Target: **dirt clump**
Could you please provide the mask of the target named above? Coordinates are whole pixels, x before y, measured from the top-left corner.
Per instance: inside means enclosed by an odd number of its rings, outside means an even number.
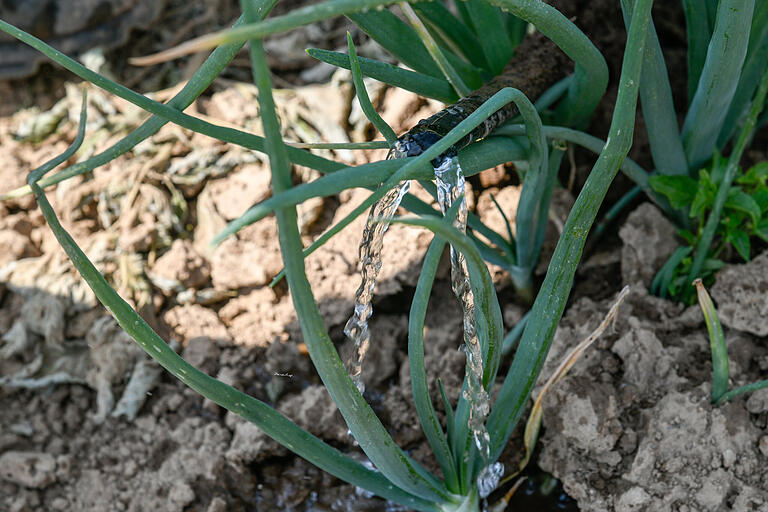
[[[545,399],[539,465],[563,481],[565,490],[578,501],[581,511],[685,510],[732,511],[765,510],[768,506],[767,473],[762,463],[766,418],[761,395],[739,397],[719,407],[711,403],[711,362],[707,332],[698,305],[686,308],[649,295],[641,281],[637,283],[621,309],[612,334],[605,333]],[[587,335],[610,304],[610,299],[597,304],[585,296],[572,305],[560,324],[541,379],[545,379],[564,353]],[[730,329],[726,331],[733,387],[760,380],[768,365],[768,347],[751,333]],[[622,233],[633,233],[652,223],[654,208],[643,206],[630,215]],[[630,256],[621,263],[629,275],[635,275],[632,266],[639,264],[634,247],[625,247],[622,254]]]
[[[768,337],[768,251],[765,251],[749,262],[742,264],[728,266],[717,273],[715,285],[711,289],[712,296],[717,304],[721,322],[731,328],[751,333],[757,336]]]

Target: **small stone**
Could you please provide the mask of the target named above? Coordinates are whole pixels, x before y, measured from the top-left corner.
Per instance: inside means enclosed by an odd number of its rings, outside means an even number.
[[[764,456],[768,457],[768,435],[767,435],[760,437],[759,444],[759,449],[760,451]]]
[[[44,336],[46,342],[52,345],[57,345],[63,342],[66,322],[65,320],[66,308],[62,301],[58,298],[43,292],[38,292],[27,299],[22,308],[21,315],[21,319],[28,331]]]
[[[180,510],[181,510],[195,500],[195,494],[192,488],[185,482],[176,482],[171,488],[168,495],[169,502],[174,505]]]
[[[207,512],[225,512],[227,509],[227,504],[222,498],[218,497],[214,497],[211,501],[207,510]]]
[[[726,468],[731,468],[735,462],[737,458],[736,454],[732,449],[727,449],[722,453],[723,465]]]
[[[506,165],[498,165],[495,167],[478,174],[480,183],[483,189],[500,186],[505,182],[509,181],[514,168],[511,164],[508,170]]]
[[[58,510],[63,511],[67,510],[69,505],[67,500],[62,497],[58,497],[51,501],[51,508],[54,510]]]
[[[128,460],[125,465],[123,469],[123,476],[127,478],[131,478],[137,474],[138,468],[138,464],[133,460]]]
[[[177,393],[172,395],[168,398],[167,407],[169,411],[176,411],[183,405],[184,399],[183,395]]]
[[[71,472],[72,468],[72,455],[66,454],[68,455],[60,455],[56,457],[56,479],[60,481],[66,480],[69,476]]]
[[[265,286],[279,271],[281,267],[278,254],[266,255],[267,248],[262,243],[258,243],[251,240],[241,240],[230,238],[222,243],[214,252],[211,257],[211,273],[213,284],[216,289],[232,289]]]
[[[0,267],[4,266],[11,262],[19,259],[40,256],[39,250],[34,246],[29,238],[18,232],[8,230],[4,230],[0,232],[0,247],[3,247],[3,251],[0,254]]]
[[[753,414],[759,414],[768,411],[768,388],[763,388],[752,393],[747,400],[746,407],[749,412]]]
[[[55,473],[56,467],[56,463],[53,456],[46,453],[14,451],[9,451],[0,456],[0,478],[19,485],[30,488],[43,488],[53,483],[56,479]]]
[[[184,349],[182,356],[186,361],[200,370],[210,374],[214,374],[218,366],[218,362],[221,351],[214,341],[207,337],[195,337],[190,339]]]

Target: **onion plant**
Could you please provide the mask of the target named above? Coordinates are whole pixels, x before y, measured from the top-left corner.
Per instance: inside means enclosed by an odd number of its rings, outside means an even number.
[[[650,188],[650,174],[626,158],[632,142],[637,100],[641,96],[646,122],[662,131],[654,144],[654,162],[660,175],[688,174],[731,139],[727,119],[737,122],[758,85],[751,66],[760,67],[759,42],[731,30],[751,25],[761,32],[768,9],[752,10],[753,0],[722,0],[706,53],[697,34],[690,68],[701,71],[682,134],[678,131],[663,62],[651,19],[652,0],[622,0],[629,32],[608,140],[602,141],[580,131],[605,90],[608,70],[604,60],[585,34],[553,7],[539,0],[473,0],[451,3],[441,1],[402,3],[411,25],[384,8],[396,2],[384,0],[327,0],[274,17],[267,17],[276,0],[242,0],[243,14],[234,27],[169,50],[161,58],[217,47],[182,90],[167,104],[158,103],[86,68],[37,39],[0,20],[0,29],[30,45],[78,76],[154,114],[149,120],[106,151],[45,178],[45,174],[67,158],[60,158],[29,174],[28,186],[5,195],[6,199],[33,192],[55,236],[98,298],[144,350],[181,381],[213,401],[253,423],[290,450],[337,477],[394,502],[422,511],[477,510],[481,498],[477,480],[486,462],[477,454],[467,422],[468,406],[464,397],[445,397],[446,424],[439,422],[428,392],[423,342],[426,309],[441,251],[447,242],[464,254],[469,268],[484,367],[482,384],[488,391],[497,380],[502,382],[486,422],[493,462],[498,458],[520,420],[566,304],[585,242],[610,184],[620,169],[675,216],[668,201]],[[169,122],[268,155],[274,194],[231,224],[216,241],[271,213],[277,218],[285,276],[308,351],[321,379],[359,445],[376,469],[370,469],[305,431],[266,404],[204,374],[180,358],[110,286],[60,224],[44,193],[45,188],[110,162]],[[442,469],[442,477],[435,476],[398,447],[348,375],[324,325],[305,273],[304,259],[403,179],[417,179],[430,188],[433,171],[430,161],[449,150],[488,117],[512,100],[521,105],[522,116],[486,139],[462,149],[457,156],[467,176],[512,160],[528,171],[522,181],[524,212],[517,214],[517,238],[508,240],[471,216],[469,236],[453,227],[451,209],[443,216],[427,204],[407,195],[402,205],[418,216],[399,221],[434,231],[435,237],[426,255],[410,313],[409,353],[414,401],[423,431]],[[351,167],[285,144],[280,135],[262,41],[267,36],[341,14],[350,18],[411,70],[357,56],[351,43],[349,55],[311,49],[313,57],[351,70],[363,109],[391,146],[395,135],[374,112],[363,87],[363,75],[448,103],[500,71],[531,24],[562,49],[575,64],[574,73],[539,97],[535,107],[516,89],[501,89],[420,156]],[[582,145],[599,156],[568,217],[524,328],[511,333],[521,338],[506,376],[497,375],[505,344],[498,299],[483,259],[513,271],[520,289],[534,296],[529,277],[538,255],[554,175],[562,156],[561,140]],[[216,125],[182,112],[201,93],[248,41],[265,137]],[[336,194],[351,187],[370,187],[372,194],[308,248],[302,247],[295,206],[310,198]],[[291,185],[291,163],[317,169],[325,176],[309,184]],[[732,86],[721,87],[716,78],[741,58],[740,73],[725,78]],[[690,24],[700,14],[695,2],[689,2]],[[729,36],[735,39],[722,52],[717,50]]]
[[[686,241],[672,256],[656,277],[651,290],[658,294],[690,302],[695,300],[692,284],[699,277],[711,283],[715,270],[722,265],[719,258],[724,245],[733,246],[745,259],[749,259],[749,235],[768,239],[762,228],[768,221],[768,200],[754,202],[747,194],[733,191],[733,182],[739,178],[739,162],[757,127],[764,107],[768,82],[768,3],[754,0],[723,0],[719,2],[684,1],[688,46],[688,106],[682,128],[678,127],[670,86],[660,46],[652,25],[649,30],[640,94],[655,170],[649,184],[659,205],[677,225]],[[723,213],[727,206],[752,214],[752,224],[742,230],[729,227]],[[626,22],[632,15],[631,1],[621,0]],[[720,157],[730,146],[730,155],[721,163]],[[698,196],[686,200],[684,196],[698,190]],[[714,243],[716,234],[723,235],[721,243]],[[716,190],[708,196],[711,186]]]

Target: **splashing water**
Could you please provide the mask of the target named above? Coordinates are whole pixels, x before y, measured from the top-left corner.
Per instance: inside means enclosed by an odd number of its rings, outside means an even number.
[[[371,207],[359,247],[359,255],[361,263],[361,283],[356,292],[354,311],[345,326],[344,332],[354,344],[354,351],[347,365],[349,373],[358,390],[363,393],[365,386],[362,380],[362,364],[370,344],[370,335],[368,323],[373,311],[372,306],[373,292],[382,263],[381,256],[384,236],[397,209],[410,187],[410,180],[405,180],[389,191]],[[405,153],[397,143],[388,156],[388,159],[405,157]]]
[[[464,335],[464,349],[466,356],[466,371],[468,378],[468,385],[463,396],[470,404],[469,427],[484,465],[477,479],[478,491],[482,498],[486,498],[499,482],[504,470],[503,463],[490,463],[490,438],[485,425],[485,420],[490,410],[490,398],[482,383],[483,370],[482,351],[475,327],[475,304],[470,282],[466,261],[463,254],[450,247],[452,288],[462,307]],[[465,193],[465,179],[458,161],[458,156],[443,157],[440,163],[434,168],[440,208],[444,213],[450,208],[454,201]],[[468,212],[466,200],[464,196],[453,225],[463,232],[466,231]]]
[[[462,307],[464,335],[464,349],[466,354],[468,382],[464,397],[470,404],[469,427],[484,465],[477,478],[478,492],[482,498],[487,497],[496,487],[504,471],[504,465],[498,462],[490,463],[490,437],[485,426],[485,421],[490,409],[490,398],[482,383],[483,366],[482,351],[475,327],[475,305],[466,262],[463,255],[451,247],[451,272],[452,288]],[[372,314],[372,299],[377,277],[382,266],[381,254],[384,236],[403,197],[409,190],[410,182],[406,180],[400,183],[371,207],[359,248],[362,280],[355,296],[355,305],[353,314],[345,326],[344,333],[354,342],[354,352],[348,363],[349,373],[360,392],[365,391],[362,379],[362,363],[370,344],[369,320]],[[438,194],[438,202],[444,214],[465,191],[465,179],[457,155],[440,157],[434,168]],[[454,225],[464,233],[466,229],[468,213],[466,200],[463,196]],[[408,157],[409,145],[406,141],[398,141],[388,155],[388,159]]]

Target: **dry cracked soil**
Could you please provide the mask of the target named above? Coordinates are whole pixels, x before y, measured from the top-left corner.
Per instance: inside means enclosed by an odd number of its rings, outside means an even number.
[[[316,469],[237,416],[204,399],[157,367],[114,322],[75,272],[29,195],[0,205],[0,511],[107,511],[392,510],[396,508]],[[584,511],[768,511],[768,389],[740,397],[718,408],[710,403],[711,369],[707,332],[700,310],[653,297],[646,291],[654,273],[676,247],[675,230],[651,204],[638,202],[586,255],[538,385],[543,384],[567,351],[596,328],[624,284],[631,289],[613,324],[545,398],[542,433],[534,463],[557,478],[575,502],[565,506]],[[208,245],[215,233],[254,203],[269,196],[269,170],[263,157],[169,125],[130,152],[93,172],[58,185],[47,193],[63,224],[110,282],[188,362],[213,376],[267,402],[318,437],[365,462],[311,364],[286,287],[267,285],[282,266],[274,218],[263,218],[214,250]],[[364,363],[366,397],[400,446],[430,469],[438,469],[420,430],[412,402],[407,353],[408,309],[430,233],[396,224],[387,235],[371,325],[372,349]],[[369,140],[373,132],[354,101],[349,73],[295,63],[275,50],[280,80],[295,83],[323,81],[275,91],[286,140]],[[0,127],[0,193],[19,187],[30,170],[63,150],[74,138],[80,94],[78,86],[62,80],[38,103],[47,107],[18,109],[19,95],[4,103]],[[734,386],[763,379],[768,373],[768,251],[748,262],[724,267],[711,291],[723,318]],[[342,332],[359,282],[357,248],[364,221],[361,217],[305,262],[327,328],[344,359],[351,349]],[[430,303],[425,335],[426,362],[433,402],[442,420],[444,413],[436,380],[439,375],[449,396],[457,397],[463,373],[460,309],[450,290],[449,266],[444,256]],[[191,108],[197,115],[260,133],[255,88],[233,77],[217,81]],[[87,142],[70,164],[111,145],[145,117],[138,109],[91,88]],[[499,167],[470,180],[469,205],[489,226],[505,230],[492,198],[512,212],[520,196],[510,168]],[[298,208],[302,235],[307,244],[366,198],[367,190],[351,189],[335,197],[310,201]],[[369,81],[370,95],[385,119],[400,133],[441,106]],[[573,187],[556,193],[544,256],[545,260],[593,157],[577,151],[573,156]],[[525,305],[514,297],[508,276],[492,267],[508,330],[522,317]],[[343,27],[328,25],[272,44],[276,49],[302,48],[318,38],[343,45]],[[338,152],[328,155],[351,165],[382,159],[383,152]],[[515,468],[523,453],[519,431],[501,457],[507,468]],[[620,57],[620,34],[608,33],[598,43]],[[596,116],[596,133],[605,127],[615,87]],[[633,157],[648,162],[646,141],[640,133]],[[295,168],[295,183],[318,179],[312,170]],[[417,186],[413,191],[427,202],[433,199]],[[766,159],[765,150],[757,148],[750,157]]]

